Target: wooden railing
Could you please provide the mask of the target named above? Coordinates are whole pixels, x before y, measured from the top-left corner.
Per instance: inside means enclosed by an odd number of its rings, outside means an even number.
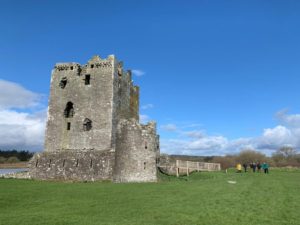
[[[174,171],[174,169],[175,169],[177,177],[184,172],[188,177],[190,173],[196,171],[220,171],[221,169],[221,164],[219,163],[212,163],[198,162],[190,161],[176,160],[176,164],[170,165],[158,165],[158,167],[165,168],[169,168],[169,169]]]

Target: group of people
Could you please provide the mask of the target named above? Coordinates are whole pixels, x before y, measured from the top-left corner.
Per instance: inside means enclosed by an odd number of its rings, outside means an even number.
[[[269,173],[269,167],[268,163],[265,162],[261,164],[260,162],[254,163],[256,162],[253,162],[249,164],[250,169],[255,173],[257,171],[259,173],[261,172],[261,168],[266,174]],[[242,171],[242,167],[244,168],[244,172],[246,173],[247,171],[248,165],[247,163],[243,163],[243,165],[241,165],[239,162],[236,167],[238,173],[241,173]]]

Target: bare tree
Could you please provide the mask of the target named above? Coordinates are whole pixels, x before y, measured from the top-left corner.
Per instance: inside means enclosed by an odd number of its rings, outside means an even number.
[[[241,163],[261,162],[266,161],[266,155],[257,151],[249,149],[248,149],[241,151],[237,156],[237,161]]]

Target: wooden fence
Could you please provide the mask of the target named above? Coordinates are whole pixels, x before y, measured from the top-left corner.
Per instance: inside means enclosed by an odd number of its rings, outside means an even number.
[[[176,160],[176,164],[170,165],[158,165],[159,167],[168,169],[170,171],[175,169],[177,177],[184,172],[188,177],[190,173],[196,171],[220,171],[221,169],[221,164],[219,163],[212,163],[198,162],[190,161]]]

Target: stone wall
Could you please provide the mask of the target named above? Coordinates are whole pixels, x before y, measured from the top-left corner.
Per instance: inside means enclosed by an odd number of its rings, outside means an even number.
[[[114,56],[110,56],[106,59],[101,59],[97,56],[91,59],[86,65],[82,66],[76,63],[62,63],[56,64],[52,74],[47,126],[45,141],[45,151],[51,151],[81,149],[101,150],[111,148],[112,140],[112,124],[113,92],[114,69],[115,60]],[[91,120],[91,129],[86,131],[85,126],[85,119]],[[66,116],[68,104],[72,104],[71,112]]]
[[[132,119],[130,120],[123,120],[119,123],[117,132],[116,153],[116,161],[114,169],[114,178],[113,178],[115,182],[152,182],[157,180],[157,173],[156,162],[159,155],[159,151],[157,143],[156,126],[154,122],[144,125],[139,124],[137,120]]]
[[[101,151],[85,151],[81,150],[79,151],[58,151],[44,152],[35,154],[29,163],[30,172],[30,177],[34,179],[47,180],[78,180],[83,181],[106,180],[112,180],[112,176],[115,159],[115,152],[111,150]]]

